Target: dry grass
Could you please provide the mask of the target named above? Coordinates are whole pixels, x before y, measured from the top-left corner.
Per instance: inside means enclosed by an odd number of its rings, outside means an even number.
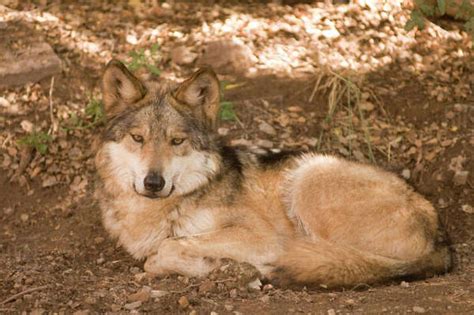
[[[367,148],[367,154],[371,162],[376,162],[373,154],[368,122],[364,117],[364,113],[359,105],[362,93],[360,88],[363,84],[364,78],[350,73],[346,71],[338,73],[327,67],[319,67],[315,76],[313,89],[308,101],[312,102],[316,94],[320,93],[327,96],[327,102],[328,110],[324,121],[325,125],[330,126],[333,122],[333,118],[336,112],[340,110],[346,110],[348,114],[348,129],[351,134],[355,132],[352,122],[353,115],[357,115],[361,122],[362,127]],[[323,128],[319,136],[318,149],[319,150],[323,141],[325,129]],[[352,149],[349,143],[350,154],[352,154]]]

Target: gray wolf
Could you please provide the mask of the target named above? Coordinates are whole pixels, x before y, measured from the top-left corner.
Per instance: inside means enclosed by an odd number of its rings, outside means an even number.
[[[103,98],[107,121],[95,159],[99,179],[96,192],[106,230],[135,258],[145,260],[144,271],[159,275],[177,273],[189,276],[204,276],[217,267],[223,258],[250,263],[272,282],[284,284],[324,285],[328,287],[343,287],[378,283],[401,277],[424,277],[447,271],[451,265],[451,257],[434,206],[397,176],[376,167],[316,153],[257,155],[223,145],[217,133],[219,106],[219,82],[212,69],[202,69],[174,88],[162,89],[151,81],[143,82],[132,74],[122,63],[113,60],[107,65],[103,78]]]

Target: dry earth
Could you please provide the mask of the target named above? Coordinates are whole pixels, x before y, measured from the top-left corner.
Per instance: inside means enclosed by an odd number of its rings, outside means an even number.
[[[398,3],[372,5],[370,1],[357,1],[351,5],[305,4],[286,5],[245,1],[201,1],[194,3],[175,1],[142,5],[137,1],[111,5],[92,2],[47,2],[39,6],[11,0],[7,8],[0,6],[0,31],[8,49],[22,50],[33,38],[49,43],[62,62],[62,72],[38,82],[0,89],[0,313],[96,313],[265,314],[309,313],[313,314],[386,313],[474,314],[474,209],[473,179],[474,127],[474,63],[471,40],[455,20],[441,20],[429,23],[425,30],[406,32],[403,27],[410,13]],[[232,145],[248,146],[251,150],[295,148],[310,149],[376,164],[400,174],[437,206],[451,240],[457,267],[448,274],[420,281],[395,283],[374,287],[363,285],[344,291],[275,288],[269,284],[259,285],[251,268],[229,262],[228,268],[201,280],[174,276],[163,279],[148,278],[143,272],[142,262],[135,261],[107,237],[101,225],[99,211],[92,197],[94,174],[93,167],[94,137],[102,128],[100,116],[91,111],[100,97],[99,80],[103,66],[112,56],[135,64],[139,58],[145,62],[136,71],[145,76],[157,76],[171,80],[184,78],[202,63],[213,63],[224,82],[224,100],[234,108],[236,119],[224,120],[219,131]],[[36,134],[37,143],[19,144],[30,134]],[[141,50],[137,58],[127,53]]]

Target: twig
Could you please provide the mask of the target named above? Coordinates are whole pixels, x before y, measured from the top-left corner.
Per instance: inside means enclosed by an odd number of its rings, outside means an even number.
[[[46,285],[44,286],[37,287],[35,288],[31,288],[16,294],[8,298],[2,302],[1,301],[0,305],[3,305],[16,299],[26,294],[31,293],[37,291],[43,290],[49,287],[50,286]]]
[[[49,129],[48,134],[55,133],[57,130],[57,125],[54,117],[53,108],[53,104],[52,97],[54,86],[54,81],[55,77],[53,76],[51,79],[51,81],[49,93],[49,104],[50,114],[51,126]]]
[[[365,289],[369,289],[373,287],[365,283],[360,283],[356,285],[350,289],[350,291],[354,291],[360,288],[366,287],[365,288]]]

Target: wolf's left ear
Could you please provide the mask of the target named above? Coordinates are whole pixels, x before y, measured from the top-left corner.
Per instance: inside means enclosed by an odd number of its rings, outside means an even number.
[[[112,117],[126,109],[127,107],[132,105],[142,99],[145,95],[147,91],[145,87],[140,80],[133,75],[126,67],[123,63],[117,60],[113,59],[107,65],[103,76],[102,85],[104,108],[107,117]]]
[[[203,68],[194,73],[192,77],[183,82],[178,88],[174,94],[174,96],[180,104],[178,106],[191,110],[198,118],[203,120],[209,128],[215,129],[217,125],[217,120],[220,102],[220,86],[216,75],[211,68]]]

